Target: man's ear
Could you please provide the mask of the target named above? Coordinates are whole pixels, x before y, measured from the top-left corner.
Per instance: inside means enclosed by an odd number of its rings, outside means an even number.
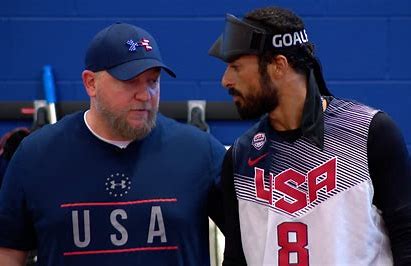
[[[96,73],[89,70],[84,70],[82,73],[82,77],[84,88],[85,88],[87,93],[90,97],[94,97],[96,94]]]
[[[275,78],[276,79],[283,77],[286,73],[288,71],[289,65],[287,58],[283,55],[279,54],[281,55],[276,55],[272,60],[270,64],[267,66],[267,70],[271,77]]]

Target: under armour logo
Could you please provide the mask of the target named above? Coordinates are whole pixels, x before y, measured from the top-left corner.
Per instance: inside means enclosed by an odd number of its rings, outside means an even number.
[[[111,196],[118,197],[122,197],[128,194],[128,193],[131,188],[131,183],[132,183],[130,179],[126,174],[117,172],[117,173],[109,175],[106,179],[105,185],[105,189],[108,193]]]
[[[121,182],[117,183],[113,180],[109,183],[111,184],[110,188],[113,189],[117,187],[118,186],[122,188],[122,189],[126,188],[126,180],[121,180]]]
[[[151,45],[150,47],[150,41],[148,39],[142,38],[139,42],[135,42],[132,40],[131,39],[126,42],[129,46],[130,44],[129,51],[136,51],[137,47],[144,47],[146,51],[151,51],[153,49]]]

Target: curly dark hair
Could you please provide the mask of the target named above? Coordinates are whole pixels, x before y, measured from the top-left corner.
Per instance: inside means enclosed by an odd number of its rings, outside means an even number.
[[[283,8],[273,6],[271,7],[266,7],[253,10],[246,14],[244,21],[264,29],[268,32],[277,34],[294,32],[302,30],[305,28],[304,24],[301,18],[291,11]],[[310,68],[312,67],[315,56],[314,55],[314,46],[310,41],[296,46],[288,47],[284,49],[279,49],[266,51],[262,54],[259,55],[259,69],[260,73],[265,73],[267,69],[267,65],[272,62],[272,61],[275,56],[280,54],[285,56],[293,69],[298,73],[303,74],[307,74]]]

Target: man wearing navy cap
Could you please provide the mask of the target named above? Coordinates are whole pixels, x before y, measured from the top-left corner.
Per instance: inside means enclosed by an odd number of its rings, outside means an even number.
[[[160,74],[162,70],[175,78],[174,72],[163,63],[157,43],[151,35],[143,29],[125,23],[116,23],[100,31],[91,42],[86,54],[85,69],[82,74],[83,83],[90,98],[90,110],[68,115],[53,125],[46,126],[24,139],[10,162],[0,194],[0,266],[24,265],[27,251],[37,248],[39,265],[72,265],[81,266],[100,265],[209,265],[208,219],[209,215],[218,225],[222,225],[222,210],[219,173],[225,150],[224,146],[211,136],[191,126],[180,124],[158,113],[160,86]]]
[[[332,96],[327,87],[303,21],[291,11],[276,6],[252,10],[242,20],[227,14],[224,31],[208,52],[228,64],[222,79],[222,84],[232,96],[241,117],[262,119],[237,139],[227,154],[223,165],[222,178],[227,229],[223,266],[298,265],[411,265],[411,170],[404,140],[398,128],[386,113],[350,100],[343,100]]]

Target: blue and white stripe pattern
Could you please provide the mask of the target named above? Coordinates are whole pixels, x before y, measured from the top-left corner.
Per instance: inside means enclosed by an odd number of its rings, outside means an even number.
[[[291,214],[275,207],[274,203],[283,198],[290,203],[294,200],[273,188],[272,195],[272,204],[257,198],[254,180],[254,176],[246,176],[236,171],[234,180],[237,196],[240,199],[264,205],[275,212],[293,218],[304,216],[320,204],[331,198],[364,182],[371,182],[368,170],[367,153],[367,143],[369,126],[373,117],[378,111],[366,106],[350,101],[333,99],[324,113],[324,150],[320,149],[303,138],[290,142],[283,141],[276,139],[269,139],[270,162],[269,168],[265,169],[264,180],[265,185],[270,184],[270,172],[273,177],[273,184],[277,175],[288,169],[292,169],[305,176],[313,169],[318,167],[333,158],[337,160],[336,187],[327,193],[324,188],[317,191],[317,199],[309,203],[303,208]],[[305,182],[299,186],[293,186],[308,195],[307,177]]]

